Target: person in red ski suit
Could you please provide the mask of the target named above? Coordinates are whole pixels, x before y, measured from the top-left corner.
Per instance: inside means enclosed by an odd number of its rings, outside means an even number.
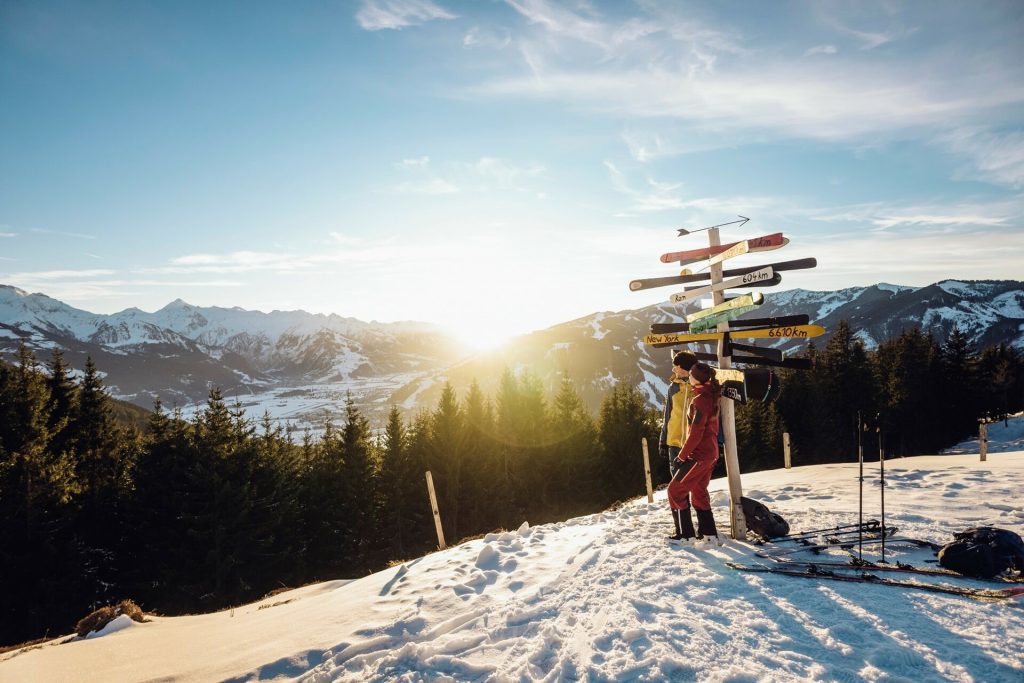
[[[668,487],[668,498],[676,523],[676,535],[670,538],[677,540],[693,538],[718,537],[707,488],[714,468],[719,456],[718,442],[720,385],[715,377],[715,369],[700,361],[690,368],[689,380],[695,394],[689,408],[687,437],[677,457],[681,465]],[[695,533],[690,512],[691,503],[696,512],[698,526]]]

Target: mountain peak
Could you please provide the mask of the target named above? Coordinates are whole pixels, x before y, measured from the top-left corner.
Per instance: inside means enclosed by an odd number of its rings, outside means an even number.
[[[177,298],[159,310],[162,311],[170,311],[178,309],[187,308],[191,308],[191,305],[186,302],[181,298]]]

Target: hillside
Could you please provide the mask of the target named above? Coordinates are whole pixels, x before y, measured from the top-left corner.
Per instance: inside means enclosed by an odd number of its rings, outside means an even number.
[[[723,546],[669,544],[664,491],[650,504],[642,497],[612,511],[558,523],[491,534],[356,580],[326,582],[274,595],[252,604],[213,614],[153,619],[148,623],[116,622],[103,633],[60,645],[63,639],[0,657],[0,681],[73,681],[84,671],[108,683],[152,679],[184,681],[232,680],[379,681],[410,678],[599,679],[773,680],[950,680],[1019,681],[1024,674],[1024,629],[1018,601],[996,604],[894,587],[742,573],[726,567],[726,561],[757,562],[755,546],[728,540]],[[994,454],[981,464],[976,454],[907,458],[886,463],[886,520],[906,535],[942,543],[964,528],[984,523],[1024,532],[1024,451]],[[745,492],[781,513],[796,530],[824,528],[857,520],[857,465],[836,464],[755,473],[744,477]],[[878,516],[878,466],[866,465],[866,514]],[[926,566],[930,552],[890,545],[888,558]],[[727,482],[715,479],[711,487],[716,515],[724,527]],[[993,587],[990,583],[961,579],[942,579],[976,587]]]

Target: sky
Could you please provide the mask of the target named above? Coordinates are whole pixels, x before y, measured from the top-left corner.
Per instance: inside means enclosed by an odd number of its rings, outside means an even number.
[[[735,266],[815,256],[818,269],[784,273],[781,288],[832,289],[885,282],[919,287],[944,279],[1023,279],[1024,267],[1024,4],[1017,2],[745,2],[489,0],[310,0],[303,2],[72,2],[0,0],[0,281],[102,314],[134,306],[151,312],[179,297],[196,305],[327,312],[368,320],[436,322],[471,342],[485,343],[601,311],[631,309],[668,300],[669,290],[628,291],[629,280],[675,274],[659,254],[707,245],[706,233],[678,237],[677,230],[751,219],[721,228],[723,242],[781,231],[791,240],[784,250],[736,258]]]

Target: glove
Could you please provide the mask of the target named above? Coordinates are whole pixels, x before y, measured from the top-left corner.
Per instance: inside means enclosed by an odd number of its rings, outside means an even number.
[[[676,476],[684,476],[689,473],[691,469],[696,465],[696,461],[688,458],[687,459],[676,457],[677,467],[677,472]]]
[[[667,460],[669,455],[668,446],[665,444],[659,444],[659,456],[662,458]]]

